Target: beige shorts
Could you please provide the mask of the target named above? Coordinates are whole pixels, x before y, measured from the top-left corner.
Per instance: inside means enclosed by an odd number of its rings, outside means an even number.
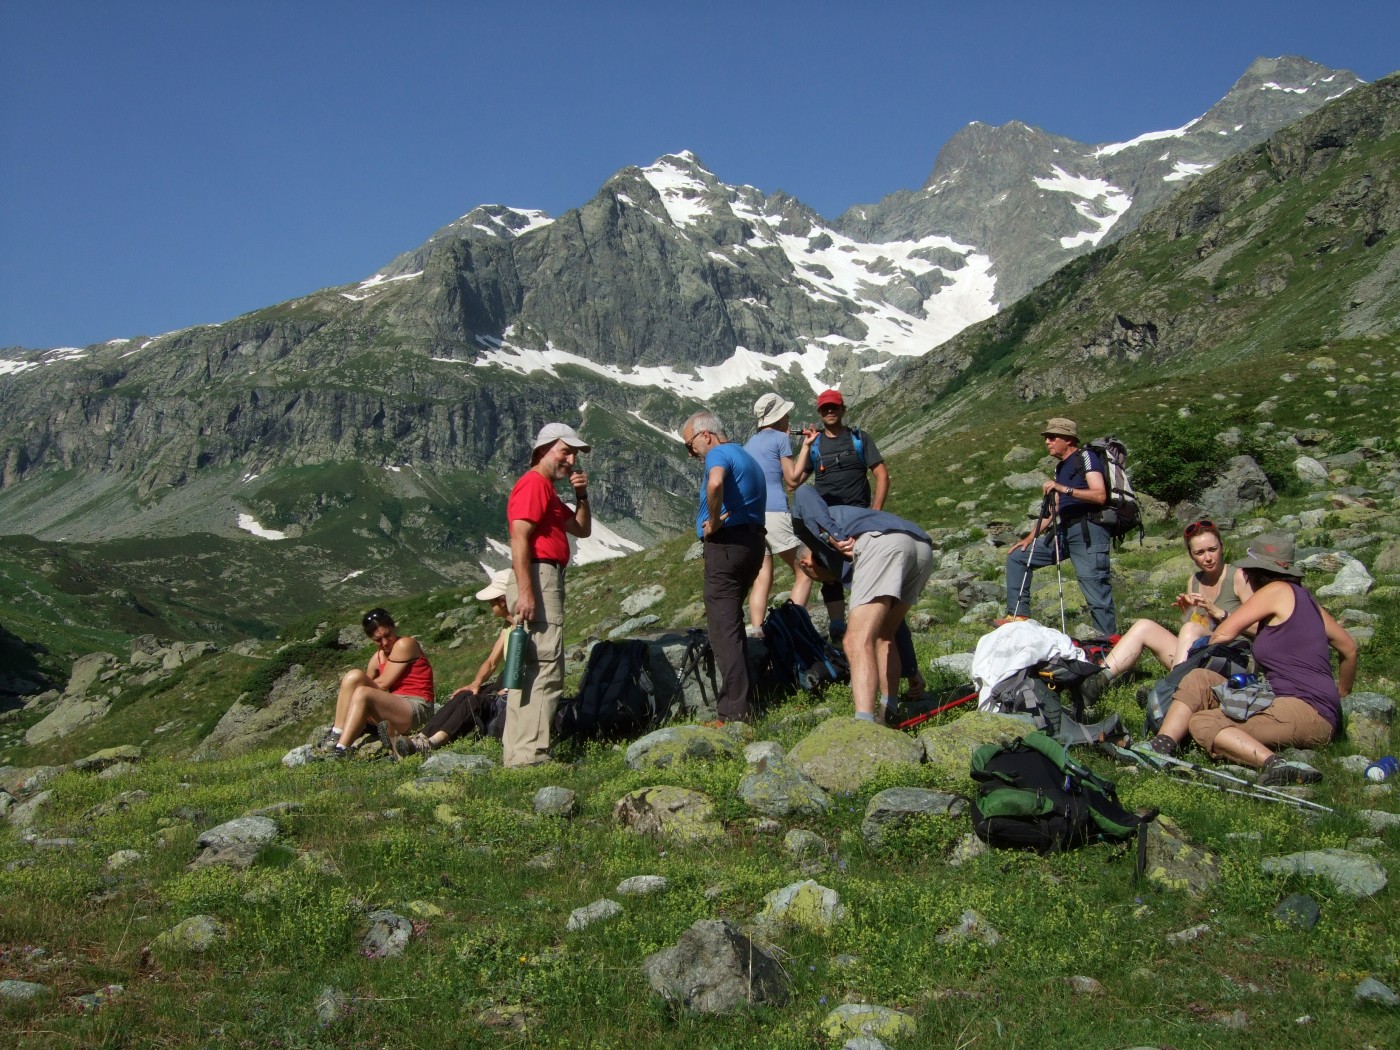
[[[422,698],[401,694],[397,694],[409,704],[411,712],[411,724],[410,731],[420,730],[429,720],[434,712],[434,706]]]
[[[792,516],[788,511],[765,512],[765,541],[767,553],[771,555],[780,555],[800,546],[793,529]]]

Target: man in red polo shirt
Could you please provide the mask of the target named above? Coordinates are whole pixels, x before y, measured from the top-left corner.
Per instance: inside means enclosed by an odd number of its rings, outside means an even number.
[[[547,761],[551,727],[563,689],[565,669],[563,651],[565,571],[570,555],[568,536],[589,537],[591,526],[586,474],[575,466],[577,454],[590,448],[573,429],[561,423],[549,423],[540,430],[534,443],[530,469],[518,480],[509,497],[507,511],[513,570],[506,600],[516,622],[526,623],[531,643],[526,647],[522,688],[510,690],[503,741],[505,766],[527,766]],[[572,509],[556,494],[555,483],[566,478],[573,484],[577,505]]]

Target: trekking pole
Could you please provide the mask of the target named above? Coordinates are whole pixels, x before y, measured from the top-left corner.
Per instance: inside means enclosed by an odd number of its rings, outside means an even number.
[[[1226,783],[1217,784],[1198,779],[1193,782],[1229,793],[1262,800],[1286,803],[1304,809],[1333,814],[1335,810],[1316,802],[1293,795],[1279,789],[1254,783],[1221,770],[1208,767],[1172,756],[1155,753],[1151,755],[1105,741],[1104,746],[1114,754],[1137,762],[1146,768],[1169,774],[1173,768],[1196,774],[1215,778]],[[1226,784],[1240,785],[1231,788]]]
[[[1062,562],[1063,552],[1061,547],[1060,520],[1058,513],[1057,501],[1052,502],[1052,494],[1047,494],[1046,501],[1051,518],[1051,526],[1054,537],[1057,581],[1061,620],[1061,632],[1067,635],[1067,622],[1064,597]]]

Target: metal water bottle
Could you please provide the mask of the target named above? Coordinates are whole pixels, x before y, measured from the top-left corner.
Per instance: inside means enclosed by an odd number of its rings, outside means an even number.
[[[1377,760],[1366,768],[1365,775],[1368,780],[1376,782],[1381,782],[1394,775],[1400,768],[1400,763],[1395,756],[1386,756]]]
[[[524,659],[528,636],[522,621],[517,623],[508,636],[502,686],[507,689],[520,689],[523,685]]]
[[[1254,684],[1257,680],[1257,676],[1250,673],[1238,673],[1228,677],[1228,684],[1232,687],[1241,689]]]

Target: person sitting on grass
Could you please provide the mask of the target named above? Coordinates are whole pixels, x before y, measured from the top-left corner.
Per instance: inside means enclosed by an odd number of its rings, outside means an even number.
[[[1168,671],[1187,658],[1190,652],[1209,638],[1213,630],[1253,594],[1243,569],[1225,561],[1220,531],[1213,521],[1202,519],[1186,526],[1183,536],[1187,552],[1197,569],[1188,580],[1185,591],[1177,595],[1175,603],[1182,612],[1184,622],[1176,633],[1150,619],[1137,619],[1106,656],[1102,671],[1080,685],[1080,694],[1087,704],[1096,701],[1108,684],[1135,667],[1145,649],[1151,652]]]
[[[375,608],[365,615],[362,628],[377,648],[364,670],[351,669],[341,679],[333,724],[323,743],[335,758],[347,758],[348,748],[370,722],[386,721],[396,733],[408,733],[426,723],[432,713],[434,694],[433,670],[418,642],[412,637],[398,635],[394,620],[384,608]]]
[[[1286,761],[1273,750],[1281,746],[1316,747],[1329,743],[1340,727],[1340,699],[1351,692],[1357,669],[1357,644],[1300,582],[1304,572],[1294,565],[1294,541],[1290,535],[1261,535],[1249,546],[1248,557],[1239,563],[1255,593],[1212,632],[1210,643],[1233,641],[1252,625],[1258,627],[1253,649],[1255,662],[1274,694],[1271,705],[1237,722],[1224,713],[1212,688],[1226,680],[1223,675],[1201,668],[1190,671],[1177,688],[1159,734],[1146,745],[1160,754],[1173,755],[1187,733],[1210,754],[1262,770],[1258,783],[1269,786],[1320,781],[1321,773],[1307,763]],[[1337,674],[1333,676],[1331,650],[1340,656]]]
[[[434,714],[423,729],[410,735],[394,735],[386,721],[379,724],[380,739],[396,760],[415,754],[426,754],[459,738],[467,732],[483,729],[490,720],[491,700],[500,690],[496,688],[486,688],[486,682],[502,663],[511,627],[506,595],[512,573],[509,568],[492,572],[488,585],[476,593],[476,598],[488,602],[492,614],[504,622],[489,654],[470,683],[458,689]]]

